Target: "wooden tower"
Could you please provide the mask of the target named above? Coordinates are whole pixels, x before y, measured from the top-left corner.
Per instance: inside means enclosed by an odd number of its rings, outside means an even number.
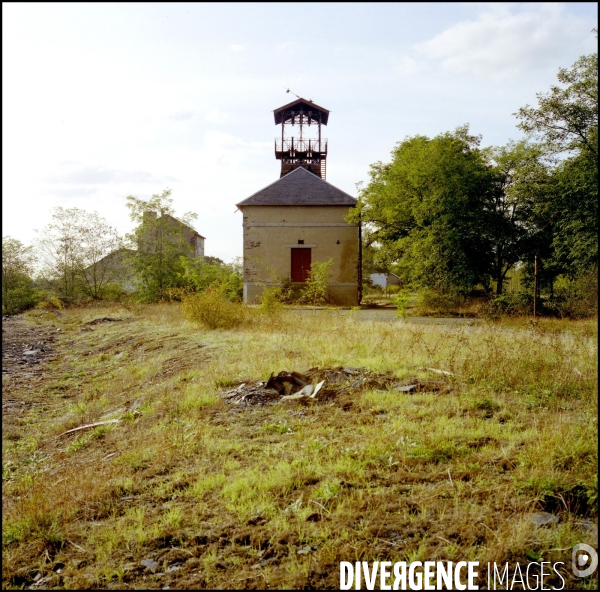
[[[327,125],[329,111],[317,105],[310,100],[299,98],[298,99],[275,110],[274,113],[275,125],[281,124],[281,137],[275,139],[275,158],[281,161],[281,178],[298,167],[302,167],[324,180],[326,179],[327,140],[321,137],[321,125]],[[285,125],[298,126],[298,136],[286,137],[285,132]],[[316,126],[317,137],[306,137],[307,131],[305,127]]]

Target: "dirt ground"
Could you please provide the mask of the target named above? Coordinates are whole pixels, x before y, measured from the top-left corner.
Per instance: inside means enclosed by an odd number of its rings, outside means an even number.
[[[437,347],[455,333],[428,334],[409,326],[406,341],[394,341],[400,334],[377,323],[349,327],[346,345],[316,356],[317,347],[329,348],[330,335],[319,345],[312,324],[300,338],[279,329],[271,333],[204,332],[161,317],[127,316],[122,311],[53,314],[6,319],[3,328],[3,519],[3,583],[5,588],[155,589],[242,588],[330,589],[339,587],[339,560],[459,560],[479,554],[522,563],[537,557],[565,560],[573,540],[591,541],[597,531],[585,491],[569,484],[544,499],[532,489],[517,488],[550,452],[539,453],[530,470],[521,460],[537,453],[536,424],[560,413],[566,418],[582,416],[574,402],[533,413],[521,396],[469,393],[473,378],[428,370],[407,360],[408,352]],[[594,456],[585,439],[573,453],[562,449],[558,467],[576,468]],[[411,370],[398,374],[399,364],[367,357],[368,368],[353,361],[377,354],[385,341],[393,358]],[[73,433],[67,431],[101,421],[119,422]],[[455,336],[466,341],[476,328]],[[557,576],[547,584],[561,586]]]
[[[2,399],[3,427],[21,414],[29,407],[42,405],[42,401],[31,397],[23,397],[23,393],[32,393],[35,387],[43,380],[48,367],[48,363],[57,359],[57,355],[54,348],[56,340],[56,334],[61,331],[54,326],[40,325],[34,325],[22,316],[4,318],[2,332],[2,384],[3,394]]]

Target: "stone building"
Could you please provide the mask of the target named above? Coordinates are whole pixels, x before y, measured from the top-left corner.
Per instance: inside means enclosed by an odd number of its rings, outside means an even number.
[[[169,214],[163,213],[159,219],[164,221],[164,228],[167,232],[171,232],[173,236],[173,240],[178,240],[178,234],[181,234],[190,248],[189,256],[194,257],[204,257],[204,244],[205,238],[201,235],[192,227]],[[144,220],[152,219],[156,220],[158,215],[155,211],[146,211],[144,214]]]
[[[135,276],[132,265],[132,261],[138,249],[152,249],[152,236],[146,233],[147,240],[137,245],[136,249],[120,248],[109,253],[94,266],[90,266],[84,270],[88,283],[95,281],[94,274],[99,275],[102,282],[119,286],[123,290],[129,292],[135,292]],[[187,255],[196,258],[203,258],[205,237],[199,234],[194,228],[172,216],[168,214],[163,214],[159,218],[157,212],[151,211],[145,211],[142,219],[146,222],[158,219],[163,220],[162,231],[172,235],[171,241],[178,244],[181,239],[183,251],[187,250]]]
[[[325,181],[325,163],[327,155],[327,140],[321,137],[321,125],[327,125],[329,112],[310,101],[299,99],[274,111],[275,123],[282,125],[282,133],[275,143],[275,155],[282,163],[281,178],[237,204],[243,216],[244,260],[244,302],[255,303],[265,287],[278,284],[283,280],[290,281],[293,288],[299,289],[304,286],[312,263],[332,259],[331,274],[327,299],[331,304],[353,306],[359,303],[360,270],[359,225],[349,223],[344,219],[357,203],[355,198]],[[299,137],[286,137],[284,131],[285,124],[299,127]],[[306,138],[304,127],[313,125],[318,128],[318,138]]]

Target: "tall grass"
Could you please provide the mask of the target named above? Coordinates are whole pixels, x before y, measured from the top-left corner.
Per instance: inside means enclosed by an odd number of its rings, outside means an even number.
[[[272,316],[256,308],[243,308],[245,320],[226,326],[220,320],[198,323],[205,307],[223,311],[220,300],[142,307],[136,313],[111,310],[126,321],[94,325],[94,331],[81,331],[85,322],[106,314],[96,309],[68,310],[50,322],[61,327],[58,359],[40,383],[10,396],[43,403],[16,415],[4,414],[3,457],[3,587],[29,586],[39,571],[53,587],[220,587],[335,587],[339,585],[339,561],[433,559],[527,562],[532,555],[570,562],[570,548],[577,542],[590,542],[594,532],[581,526],[594,520],[597,495],[597,328],[593,321],[541,320],[536,327],[521,321],[464,327],[364,321],[337,311],[312,311],[301,314],[285,309]],[[424,367],[448,371],[449,392],[407,394],[373,389],[307,406],[292,403],[253,408],[229,406],[219,393],[237,383],[263,379],[280,370],[304,371],[313,366],[363,367],[404,377],[433,377]],[[105,418],[121,418],[121,422],[105,429],[58,437],[68,429]],[[551,512],[561,521],[540,529],[527,519],[536,509]],[[139,565],[146,558],[155,558],[164,576],[156,576]],[[570,579],[567,586],[596,585]]]

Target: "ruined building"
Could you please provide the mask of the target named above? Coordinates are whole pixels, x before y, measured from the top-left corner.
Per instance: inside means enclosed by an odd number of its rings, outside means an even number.
[[[332,260],[328,299],[331,304],[353,306],[359,304],[360,269],[359,225],[346,222],[345,217],[357,203],[356,199],[326,181],[327,139],[321,138],[322,126],[328,123],[329,111],[308,100],[300,98],[274,111],[275,125],[281,125],[281,136],[275,139],[275,158],[281,161],[281,174],[278,180],[237,204],[243,216],[244,260],[244,302],[255,303],[265,286],[275,285],[287,278],[295,288],[301,288],[306,282],[311,263]],[[297,136],[287,137],[285,133],[286,124],[297,131]],[[314,130],[314,137],[305,137]]]

